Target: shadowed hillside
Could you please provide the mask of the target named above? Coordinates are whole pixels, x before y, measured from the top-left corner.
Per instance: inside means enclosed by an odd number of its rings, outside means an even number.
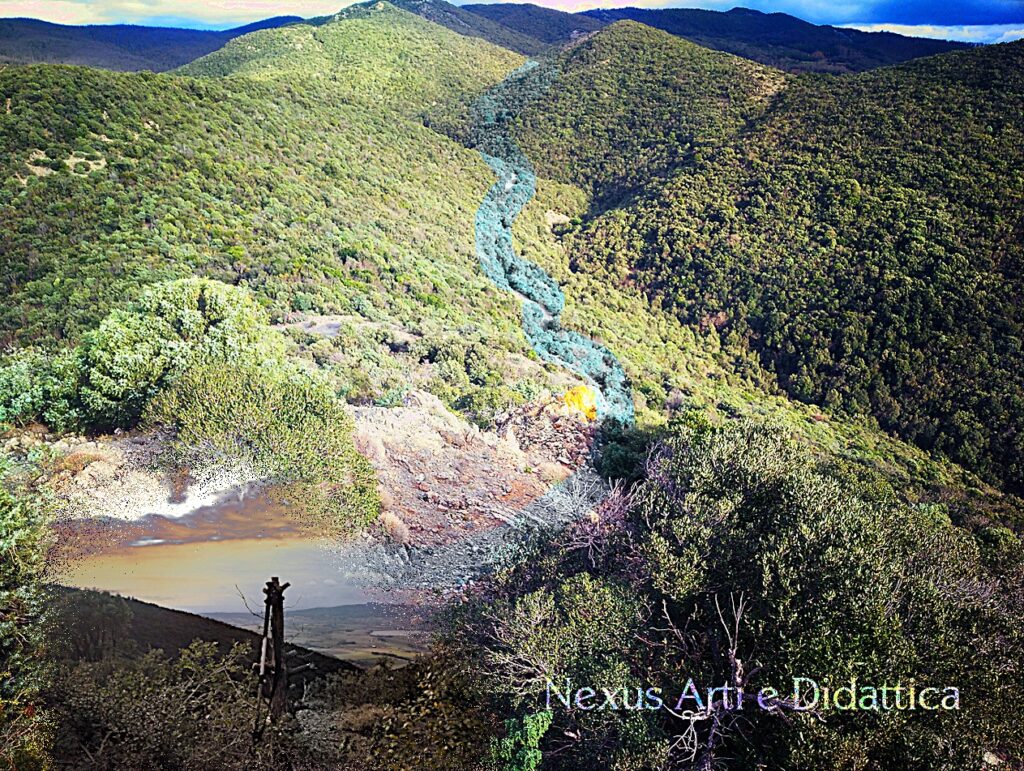
[[[398,7],[421,16],[437,24],[444,26],[457,33],[471,37],[481,38],[495,44],[526,55],[536,55],[542,53],[549,47],[548,43],[499,23],[481,14],[471,12],[462,7],[440,0],[396,0],[393,4]]]
[[[150,651],[161,651],[165,656],[174,658],[196,641],[215,643],[219,653],[226,656],[235,645],[243,645],[256,655],[261,637],[259,632],[243,627],[241,623],[232,624],[199,615],[162,607],[151,603],[90,590],[81,590],[53,586],[56,642],[68,661],[93,660],[113,654],[141,656]],[[289,643],[288,649],[293,668],[303,663],[312,665],[309,669],[296,675],[294,685],[300,691],[303,683],[332,673],[354,671],[358,668],[349,662]],[[262,618],[255,617],[253,623],[245,626],[262,627]]]
[[[724,12],[685,8],[648,9],[632,8],[593,9],[580,15],[607,23],[628,19],[661,29],[707,47],[732,53],[792,72],[821,72],[842,73],[862,71],[966,47],[965,43],[909,37],[891,33],[870,33],[852,29],[813,24],[783,13],[767,13],[740,7]]]
[[[219,48],[229,40],[259,29],[277,27],[298,21],[300,17],[280,16],[225,31],[214,31],[122,25],[97,25],[77,26],[61,25],[30,19],[0,19],[0,62],[21,64],[42,63],[81,65],[120,71],[151,70],[157,72],[173,69]]]
[[[550,45],[563,44],[605,26],[606,22],[588,17],[530,4],[520,4],[501,3],[497,4],[470,4],[461,6],[466,10],[489,19],[515,31],[543,41]]]
[[[785,84],[784,74],[734,56],[712,51],[635,22],[619,22],[560,54],[551,66],[558,69],[556,84],[524,109],[516,129],[517,139],[541,174],[577,184],[594,192],[596,205],[616,198],[692,159],[699,148],[724,144],[768,106],[771,96]]]
[[[597,218],[573,239],[578,270],[599,271],[609,282],[641,285],[653,302],[674,311],[687,323],[716,330],[726,339],[758,353],[791,395],[843,414],[873,416],[886,429],[955,460],[1012,490],[1024,484],[1020,461],[1024,438],[1024,383],[1020,374],[1022,229],[1022,113],[1024,45],[1015,43],[937,56],[848,78],[800,77],[776,94],[768,111],[733,136],[696,149],[669,179],[637,186],[635,202]],[[628,102],[640,91],[652,115],[708,109],[709,102],[666,88],[653,94],[646,85],[644,61],[613,26],[589,40],[587,46],[608,46],[600,66],[565,70],[564,106],[602,92],[609,104]],[[538,157],[547,173],[574,182],[589,167],[556,152],[576,138],[575,158],[608,156],[606,137],[628,137],[617,114],[601,107],[577,115],[570,135],[543,107],[524,121],[524,143],[533,148],[556,148]],[[647,154],[667,158],[686,137],[669,131],[653,136]],[[596,187],[618,178],[598,167]]]

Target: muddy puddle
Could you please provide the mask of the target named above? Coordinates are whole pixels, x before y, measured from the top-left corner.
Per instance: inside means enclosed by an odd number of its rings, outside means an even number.
[[[335,656],[362,661],[373,660],[375,648],[388,657],[411,656],[423,649],[422,618],[386,602],[388,597],[361,584],[335,542],[301,525],[283,505],[270,500],[260,489],[246,488],[227,494],[217,502],[174,517],[152,514],[128,521],[100,519],[66,521],[59,526],[56,583],[77,588],[102,590],[169,608],[192,612],[247,628],[250,608],[262,610],[262,587],[270,576],[279,576],[292,584],[285,596],[291,641]]]

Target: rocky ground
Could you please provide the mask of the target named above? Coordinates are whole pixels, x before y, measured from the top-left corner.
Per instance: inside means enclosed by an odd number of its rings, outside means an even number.
[[[604,493],[604,485],[587,466],[594,437],[593,424],[567,408],[559,398],[547,397],[502,414],[494,431],[483,431],[451,412],[432,394],[413,391],[399,407],[352,407],[358,446],[376,468],[384,507],[380,523],[354,542],[338,546],[338,557],[352,579],[381,590],[454,592],[507,557],[533,530],[559,526],[587,512]],[[243,489],[267,483],[242,463],[181,470],[169,464],[166,452],[172,437],[162,432],[57,439],[29,429],[7,438],[7,451],[26,452],[48,445],[54,454],[48,481],[56,496],[66,538],[81,541],[65,554],[99,552],[104,546],[147,537],[144,528],[155,516],[165,523],[194,510],[212,506]]]
[[[547,399],[518,408],[499,418],[497,432],[483,431],[450,412],[437,398],[425,392],[411,392],[401,408],[354,407],[359,449],[372,461],[380,480],[385,513],[402,520],[408,531],[397,539],[418,546],[439,546],[515,520],[517,512],[582,467],[588,460],[594,432],[586,421],[567,412],[557,399]]]

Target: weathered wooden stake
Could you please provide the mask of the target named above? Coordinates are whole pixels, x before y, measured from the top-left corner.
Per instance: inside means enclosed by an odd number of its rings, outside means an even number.
[[[273,660],[269,678],[265,679],[266,695],[269,700],[269,717],[272,722],[276,722],[285,714],[287,707],[288,675],[284,647],[284,591],[289,587],[290,583],[281,584],[278,577],[273,577],[267,582],[264,592],[266,596],[267,616],[270,628],[270,644]],[[262,659],[265,663],[265,654]]]

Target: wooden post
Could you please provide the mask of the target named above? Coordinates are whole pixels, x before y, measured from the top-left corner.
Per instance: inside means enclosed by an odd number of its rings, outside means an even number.
[[[267,612],[270,622],[270,642],[273,660],[269,681],[268,696],[270,704],[269,718],[271,722],[276,722],[286,713],[287,703],[288,675],[284,647],[284,591],[289,587],[290,583],[281,584],[278,577],[273,577],[267,583],[265,588]]]

